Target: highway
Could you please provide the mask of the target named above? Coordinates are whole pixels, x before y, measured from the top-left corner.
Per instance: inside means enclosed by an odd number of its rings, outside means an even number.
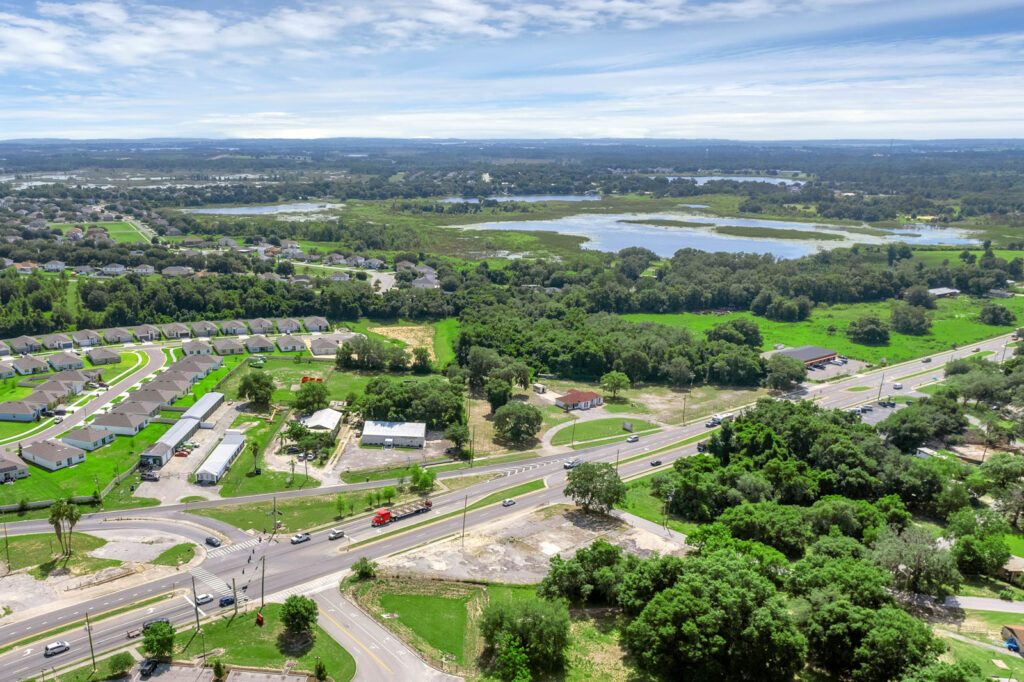
[[[199,568],[72,606],[58,607],[43,615],[0,627],[0,642],[12,642],[81,619],[85,610],[95,613],[165,592],[187,590],[190,598],[192,575],[196,576],[196,590],[220,596],[231,593],[231,579],[248,599],[258,601],[261,594],[260,566],[266,565],[265,595],[314,591],[325,587],[361,556],[382,557],[459,533],[462,527],[462,507],[497,491],[536,479],[544,479],[548,487],[522,497],[519,504],[508,509],[496,504],[467,512],[466,527],[485,524],[530,505],[562,501],[566,473],[561,464],[570,457],[610,462],[638,457],[635,461],[620,464],[620,475],[625,477],[653,470],[646,453],[708,431],[702,421],[684,426],[668,427],[633,444],[621,442],[511,463],[488,465],[441,474],[441,480],[461,475],[494,472],[502,475],[459,491],[436,496],[432,511],[382,529],[372,528],[367,517],[339,524],[346,532],[346,539],[330,542],[326,532],[316,533],[310,542],[292,547],[284,537],[259,541],[234,528],[203,517],[183,513],[186,505],[89,514],[77,526],[83,532],[100,527],[139,527],[168,529],[200,542],[210,528],[228,537],[234,543],[211,552]],[[797,397],[814,399],[825,408],[847,408],[877,399],[871,390],[851,390],[857,387],[882,388],[882,396],[907,392],[942,377],[941,365],[952,356],[949,351],[933,356],[930,363],[920,359],[889,368],[881,368],[825,384],[807,384]],[[125,642],[125,630],[157,615],[169,617],[177,627],[195,618],[193,606],[183,595],[148,607],[141,613],[115,617],[94,624],[93,635],[97,651]],[[0,682],[36,675],[43,661],[39,642],[0,655]],[[67,639],[73,649],[52,660],[63,666],[88,656],[88,645],[83,628],[73,629],[51,639]],[[973,353],[975,348],[994,353],[989,359],[998,359],[1005,352],[1008,334],[956,351],[956,358]],[[359,484],[331,486],[276,494],[278,498],[328,494],[367,486]],[[8,524],[10,534],[53,532],[45,520]],[[188,509],[270,500],[273,494],[189,504]],[[656,454],[666,468],[677,458],[694,454],[695,443]],[[902,383],[902,390],[892,389],[892,383]],[[375,481],[372,486],[387,485],[389,481]]]

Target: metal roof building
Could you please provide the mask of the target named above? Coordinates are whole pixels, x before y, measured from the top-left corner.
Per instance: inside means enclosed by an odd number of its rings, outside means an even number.
[[[216,484],[227,471],[245,446],[246,438],[240,430],[228,429],[224,438],[210,454],[201,466],[195,473],[195,479],[197,483]]]
[[[361,441],[361,445],[380,445],[386,448],[393,447],[411,447],[422,448],[425,443],[425,423],[373,421],[367,421],[364,425]]]
[[[777,354],[797,359],[807,364],[831,360],[837,358],[837,352],[833,350],[817,346],[808,345],[795,348],[780,350]]]

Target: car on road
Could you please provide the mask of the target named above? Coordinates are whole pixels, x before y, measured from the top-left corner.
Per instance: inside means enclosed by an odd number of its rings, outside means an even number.
[[[650,465],[654,467],[661,466],[662,464],[662,460],[658,459],[651,461]]]
[[[894,382],[893,387],[895,390],[899,390],[903,389],[903,385],[900,383],[895,383]]]
[[[215,537],[209,535],[205,540],[206,544],[212,547],[221,547],[221,541]]]
[[[54,423],[57,424],[59,424],[63,422],[63,417],[59,416],[58,416],[54,419]]]
[[[933,362],[931,357],[926,357],[922,359],[922,363],[926,363],[925,364]]]
[[[164,623],[170,625],[170,620],[165,617],[159,617],[144,622],[142,628],[144,632],[154,625],[158,623]]]
[[[709,420],[705,422],[705,427],[710,428],[714,427],[718,425],[714,420]]]
[[[63,640],[61,641],[56,641],[46,645],[44,649],[44,656],[48,657],[62,653],[69,650],[70,646],[68,642]]]
[[[634,443],[639,441],[639,436],[637,435],[630,435],[626,440],[627,443]]]
[[[563,465],[563,469],[570,470],[582,463],[582,459],[578,458],[566,461]]]
[[[981,350],[981,348],[980,347],[976,347],[972,349],[972,352],[980,352]]]
[[[697,444],[697,451],[700,452],[706,452],[708,448],[707,443],[706,441],[699,441]]]
[[[504,507],[508,507],[512,506],[516,503],[514,499],[509,498],[504,500],[503,499],[502,506]]]
[[[213,601],[214,598],[213,595],[206,593],[196,596],[196,605],[202,605]]]
[[[145,660],[140,666],[139,672],[144,677],[148,677],[154,673],[159,664],[158,660],[154,658],[150,658]]]
[[[230,595],[226,596],[222,596],[219,601],[219,606],[224,607],[232,605],[235,603],[235,598]]]
[[[339,528],[331,530],[328,536],[328,540],[333,540],[341,538],[345,536],[345,531]]]
[[[294,545],[303,543],[311,540],[311,535],[307,533],[301,533],[297,534],[290,539],[290,543]]]

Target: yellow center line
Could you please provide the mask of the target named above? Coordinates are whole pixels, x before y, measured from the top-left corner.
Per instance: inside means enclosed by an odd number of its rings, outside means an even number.
[[[360,641],[351,634],[347,629],[342,626],[326,612],[318,606],[318,611],[333,624],[360,647],[383,667],[388,673],[393,675],[394,673],[384,662],[371,651]]]

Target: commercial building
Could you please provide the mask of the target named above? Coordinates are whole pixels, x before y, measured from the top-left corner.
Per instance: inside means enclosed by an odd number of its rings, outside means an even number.
[[[362,445],[381,446],[385,448],[402,447],[422,448],[425,444],[425,423],[374,421],[367,421],[364,425],[361,441]]]
[[[245,435],[239,430],[229,429],[222,440],[211,453],[195,473],[195,479],[197,483],[215,485],[228,470],[239,454],[244,450],[246,439]]]
[[[603,397],[595,392],[587,391],[581,391],[573,389],[563,396],[556,398],[555,405],[566,410],[586,410],[603,404]]]
[[[837,352],[833,350],[817,346],[808,345],[789,349],[784,349],[777,352],[780,355],[797,359],[807,365],[829,361],[837,358]]]
[[[341,421],[343,416],[341,412],[328,408],[316,411],[303,420],[304,426],[310,431],[330,433],[332,436],[336,436],[340,428]]]

